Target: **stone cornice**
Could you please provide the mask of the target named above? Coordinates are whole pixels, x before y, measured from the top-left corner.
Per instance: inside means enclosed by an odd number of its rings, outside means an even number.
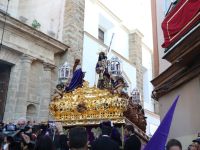
[[[21,57],[21,60],[23,60],[23,62],[27,62],[31,63],[35,60],[37,59],[29,55],[25,54],[24,53]]]
[[[45,43],[55,48],[56,49],[52,49],[57,53],[66,51],[69,47],[61,42],[47,35],[46,34],[31,27],[8,15],[7,14],[6,25],[5,23],[6,27],[8,27],[13,28],[19,31],[23,32],[24,35],[28,35],[34,38],[35,39]],[[1,12],[0,13],[0,22],[5,22],[5,13]]]
[[[107,12],[118,22],[122,22],[122,20],[117,16],[107,7],[99,0],[94,0],[96,3],[97,4],[103,9]]]
[[[48,71],[49,70],[50,71],[56,68],[56,66],[49,63],[43,62],[43,64],[44,70]]]
[[[185,65],[181,62],[177,62],[177,63],[172,65],[166,70],[157,77],[151,81],[154,87],[153,93],[152,95],[154,99],[159,100],[160,97],[167,94],[171,91],[187,82],[196,77],[200,74],[200,58],[199,60],[200,55],[197,55],[190,64]]]
[[[131,34],[136,33],[137,34],[142,38],[145,36],[137,29],[133,29],[135,30],[131,30],[130,33]]]
[[[145,114],[152,115],[150,116],[157,118],[155,119],[160,119],[160,116],[157,114],[153,112],[146,109],[144,109],[145,113]]]
[[[101,2],[99,1],[101,0],[93,0],[94,2],[106,12],[116,21],[119,23],[120,27],[124,29],[125,31],[129,33],[129,29],[124,25],[122,24],[122,20],[117,16],[107,7]]]

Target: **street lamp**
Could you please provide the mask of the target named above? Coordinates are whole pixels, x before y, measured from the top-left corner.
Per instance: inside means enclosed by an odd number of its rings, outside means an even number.
[[[71,77],[71,70],[69,65],[66,61],[59,69],[58,76],[59,74],[59,80],[60,82],[65,84],[66,86],[66,84],[69,80]]]
[[[113,57],[109,60],[108,61],[108,73],[112,76],[121,76],[122,72],[122,64],[118,57]]]
[[[141,96],[139,90],[136,88],[132,90],[134,91],[131,92],[131,99],[133,104],[140,104],[141,98]]]

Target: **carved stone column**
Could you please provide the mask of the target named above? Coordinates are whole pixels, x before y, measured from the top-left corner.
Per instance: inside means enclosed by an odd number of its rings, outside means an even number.
[[[141,95],[141,99],[143,102],[143,75],[142,58],[142,39],[143,35],[137,30],[135,30],[135,31],[129,34],[129,59],[132,64],[136,67],[136,79],[137,87],[139,90]],[[144,103],[142,102],[141,102],[142,104]]]
[[[26,55],[23,55],[21,59],[21,70],[19,83],[17,95],[16,99],[16,104],[14,116],[15,120],[22,117],[25,118],[26,118],[26,113],[28,97],[29,83],[30,76],[31,64],[34,58],[30,56]]]
[[[66,0],[65,3],[64,23],[63,30],[63,42],[68,45],[70,46],[70,48],[67,52],[67,54],[62,58],[63,64],[66,60],[71,64],[75,63],[74,62],[74,59],[78,59],[82,60],[83,47],[83,43],[84,33],[83,34],[84,28],[84,16],[85,4],[85,0]]]
[[[42,80],[41,95],[40,107],[39,112],[39,116],[38,121],[47,121],[49,117],[48,118],[49,114],[49,105],[51,97],[51,72],[53,68],[54,70],[55,66],[52,65],[47,63],[43,63],[43,68],[44,68]]]

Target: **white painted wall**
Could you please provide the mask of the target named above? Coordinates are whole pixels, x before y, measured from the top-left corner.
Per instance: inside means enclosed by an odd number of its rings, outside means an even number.
[[[170,63],[164,59],[161,58],[164,56],[164,48],[161,47],[161,45],[162,45],[164,41],[163,32],[161,26],[162,23],[165,17],[165,13],[166,7],[170,4],[168,4],[170,0],[166,0],[166,3],[165,1],[157,0],[156,1],[156,6],[157,22],[157,29],[158,45],[159,61],[159,74],[163,72],[165,70],[170,66]]]
[[[147,117],[147,121],[146,134],[150,136],[152,136],[156,130],[160,123],[160,119],[158,115],[154,114],[154,102],[151,97],[151,92],[153,89],[153,87],[150,81],[152,80],[152,53],[150,49],[143,44],[142,47],[142,56],[143,74],[143,94],[144,102],[145,116]]]
[[[106,11],[94,1],[88,0],[86,0],[85,7],[85,11],[84,30],[86,31],[92,35],[96,38],[98,38],[98,29],[99,27],[105,31],[105,40],[104,44],[108,45],[109,46],[111,38],[113,33],[115,33],[112,43],[112,44],[111,48],[124,57],[128,59],[128,32],[124,29],[121,26],[116,18],[113,18],[110,13]]]
[[[167,94],[159,98],[160,110],[160,115],[162,120],[178,94],[180,97],[178,103],[177,103],[173,118],[168,139],[175,138],[179,140],[183,145],[183,150],[186,149],[187,146],[192,143],[192,139],[193,141],[197,136],[200,130],[200,122],[199,117],[200,111],[199,113],[200,99],[200,93],[199,95],[200,87],[200,75],[199,75],[186,83],[173,90]]]
[[[131,64],[126,62],[126,61],[123,61],[124,60],[122,59],[121,59],[123,62],[122,63],[123,67],[123,71],[124,71],[131,83],[129,86],[129,91],[130,89],[129,93],[130,92],[135,88],[136,88],[136,68],[131,65]]]
[[[50,31],[55,33],[55,37],[53,38],[60,39],[58,40],[62,41],[62,30],[63,26],[64,12],[65,0],[10,0],[8,12],[11,16],[17,19],[19,19],[21,15],[22,16],[28,19],[26,23],[27,24],[31,26],[32,23],[35,18],[41,25],[41,27],[39,30],[47,34]],[[0,9],[6,10],[7,0],[1,0],[0,3]]]
[[[84,31],[86,31],[96,38],[98,38],[98,32],[97,27],[98,29],[98,13],[97,6],[93,2],[89,0],[85,0],[85,10],[84,25]]]
[[[84,35],[84,38],[83,53],[82,70],[86,72],[85,76],[85,80],[89,82],[91,87],[92,86],[95,84],[95,75],[96,77],[96,81],[98,80],[97,77],[95,70],[96,65],[98,58],[98,54],[102,48],[103,50],[104,48],[104,47],[95,41],[90,38],[86,35]]]
[[[144,68],[143,69],[143,87],[144,103],[144,108],[153,112],[154,112],[154,104],[152,100],[151,99],[151,92],[153,89],[153,87],[150,81],[152,80],[152,53],[148,47],[146,47],[143,43],[142,50],[142,64]]]
[[[153,114],[148,111],[145,110],[145,115],[147,118],[147,122],[146,133],[148,136],[152,136],[154,134],[160,123],[160,117],[157,115]]]

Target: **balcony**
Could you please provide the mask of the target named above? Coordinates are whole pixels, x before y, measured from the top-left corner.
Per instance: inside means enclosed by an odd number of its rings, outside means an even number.
[[[166,54],[164,55],[163,59],[165,59],[171,63],[170,67],[168,68],[157,77],[151,81],[155,88],[153,92],[153,98],[156,99],[166,94],[181,85],[185,83],[194,78],[200,74],[200,24],[199,24],[192,33],[189,34],[175,46],[168,50]]]
[[[162,23],[162,27],[164,35],[164,42],[162,46],[164,48],[166,48],[166,52],[175,45],[177,45],[177,42],[181,42],[179,40],[186,35],[197,26],[198,26],[200,18],[200,13],[199,8],[200,10],[200,4],[198,0],[179,0],[177,4],[171,8],[170,6],[169,11]]]
[[[196,77],[200,74],[200,20],[200,4],[198,0],[180,0],[177,4],[168,14],[164,20],[162,24],[165,40],[163,47],[166,48],[163,58],[172,64],[168,68],[157,77],[151,81],[155,88],[153,92],[153,98],[158,99],[181,85],[188,82],[192,79]]]
[[[162,25],[165,41],[163,45],[162,46],[166,48],[165,50],[165,54],[162,59],[165,59],[171,63],[173,64],[177,62],[182,62],[182,64],[187,64],[191,61],[199,54],[200,32],[200,4],[198,0],[179,0],[178,2],[172,3],[171,7],[169,8],[169,12],[163,22]]]

